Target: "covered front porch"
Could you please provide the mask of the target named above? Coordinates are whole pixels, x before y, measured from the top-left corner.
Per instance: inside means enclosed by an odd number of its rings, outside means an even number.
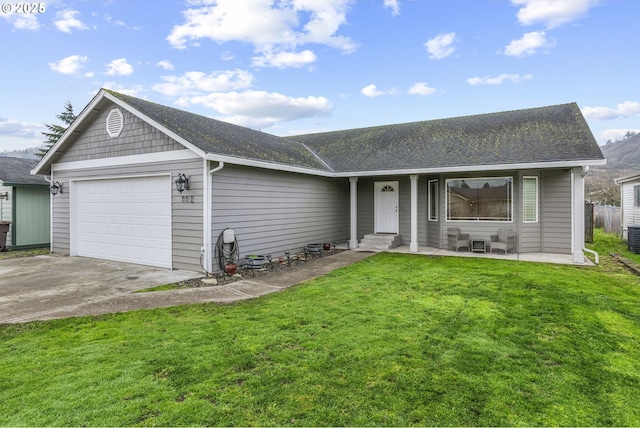
[[[575,262],[572,254],[545,253],[541,252],[529,253],[484,253],[465,251],[456,251],[425,246],[418,246],[417,251],[413,251],[409,245],[401,245],[390,249],[382,250],[363,249],[357,248],[351,250],[354,251],[381,252],[383,251],[399,253],[425,255],[425,256],[456,257],[470,257],[491,259],[521,261],[526,262],[548,263],[572,265],[583,266],[596,266],[589,258],[585,257],[582,262]]]
[[[475,171],[381,176],[377,175],[350,177],[350,225],[349,248],[356,251],[366,242],[364,250],[371,248],[369,238],[373,235],[396,235],[401,245],[389,251],[401,251],[429,255],[444,255],[468,257],[502,258],[514,260],[562,263],[578,265],[591,263],[585,256],[584,241],[584,172],[582,168],[537,170],[498,169],[494,166],[483,171]],[[497,253],[451,251],[449,230],[457,228],[477,242],[490,242],[489,238],[505,229],[514,236],[515,244],[506,255]],[[464,192],[470,189],[478,194],[473,198]],[[468,204],[476,210],[464,209]],[[460,202],[465,195],[470,197]]]

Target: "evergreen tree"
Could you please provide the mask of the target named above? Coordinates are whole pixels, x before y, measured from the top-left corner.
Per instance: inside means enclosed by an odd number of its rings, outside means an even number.
[[[63,134],[71,123],[75,120],[76,116],[73,111],[73,107],[68,100],[65,105],[65,111],[55,116],[66,125],[54,124],[53,125],[45,124],[49,132],[41,132],[48,139],[43,143],[44,147],[40,148],[38,153],[35,153],[40,157],[44,157],[51,148],[59,139]]]

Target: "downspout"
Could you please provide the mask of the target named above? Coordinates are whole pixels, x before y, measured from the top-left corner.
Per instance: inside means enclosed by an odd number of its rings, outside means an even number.
[[[212,252],[212,209],[211,205],[212,181],[212,175],[225,167],[224,162],[220,161],[216,167],[208,171],[208,174],[205,175],[206,179],[206,184],[204,189],[205,195],[203,195],[204,203],[204,227],[205,231],[204,242],[201,253],[201,263],[203,258],[206,258],[206,263],[204,263],[204,269],[207,274],[213,271],[211,250]],[[209,161],[205,161],[205,165],[208,165]]]
[[[599,264],[599,257],[598,253],[583,246],[583,251],[587,252],[594,255],[596,265]],[[584,179],[589,172],[589,166],[585,166],[582,173],[582,176]]]
[[[224,162],[220,161],[217,167],[209,171],[209,174],[212,175],[214,173],[219,171],[223,169],[225,165]]]

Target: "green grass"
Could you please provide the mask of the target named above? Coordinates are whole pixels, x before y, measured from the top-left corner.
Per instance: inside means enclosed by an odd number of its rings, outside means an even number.
[[[0,425],[45,426],[219,425],[228,426],[418,426],[639,426],[640,418],[640,279],[627,271],[606,263],[594,268],[494,260],[382,253],[284,292],[233,305],[206,304],[0,327]],[[612,245],[608,236],[597,236],[596,248]]]
[[[134,291],[134,293],[140,293],[157,291],[161,291],[172,290],[180,288],[180,285],[175,283],[169,283],[171,284],[166,284]]]
[[[0,260],[25,257],[31,257],[39,255],[46,255],[51,254],[50,248],[34,248],[36,249],[17,250],[13,250],[4,252],[0,252]]]

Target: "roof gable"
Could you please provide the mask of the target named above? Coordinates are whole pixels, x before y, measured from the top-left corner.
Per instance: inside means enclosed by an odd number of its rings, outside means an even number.
[[[328,171],[327,166],[302,144],[298,142],[192,113],[154,103],[111,91],[105,91],[115,97],[182,138],[207,154],[219,155],[242,159]]]
[[[479,115],[372,127],[290,137],[306,144],[337,172],[433,169],[486,165],[501,165],[555,162],[605,160],[576,103],[553,106]]]

